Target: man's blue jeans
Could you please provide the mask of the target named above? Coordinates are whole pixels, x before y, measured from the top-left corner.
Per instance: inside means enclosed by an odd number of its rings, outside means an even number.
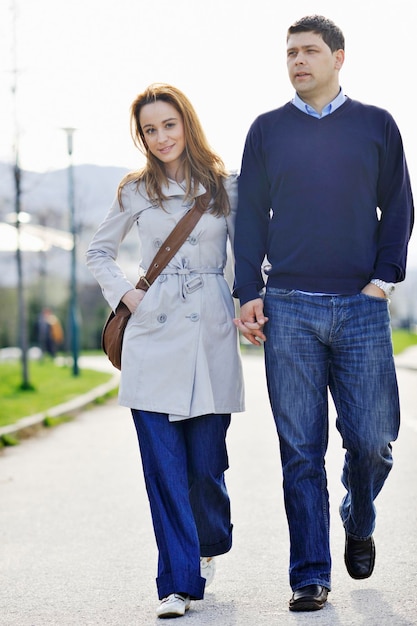
[[[330,589],[331,558],[329,544],[329,502],[325,464],[325,455],[328,443],[328,389],[331,393],[337,412],[336,426],[342,437],[343,446],[346,450],[342,479],[347,492],[339,509],[346,532],[354,538],[366,539],[373,533],[376,517],[374,502],[392,467],[391,442],[397,438],[399,426],[399,399],[392,349],[390,319],[387,300],[360,294],[353,296],[312,296],[295,291],[267,288],[265,299],[265,313],[269,319],[266,325],[265,359],[269,395],[279,437],[283,474],[284,496],[290,535],[290,582],[293,591],[309,584],[320,584]]]
[[[205,579],[200,576],[200,556],[213,556],[225,553],[230,550],[232,543],[232,526],[230,518],[230,502],[224,479],[224,473],[228,467],[228,458],[225,438],[232,416],[213,414],[176,422],[169,422],[167,414],[132,410],[140,448],[146,486],[150,504],[155,535],[159,553],[157,585],[160,600],[172,593],[186,593],[194,599],[201,599],[204,593]]]

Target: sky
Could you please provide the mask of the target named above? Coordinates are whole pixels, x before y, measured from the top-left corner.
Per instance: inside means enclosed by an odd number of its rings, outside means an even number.
[[[180,88],[191,100],[199,116],[211,145],[223,158],[228,168],[238,170],[247,129],[257,115],[287,102],[294,95],[286,70],[286,32],[289,25],[304,15],[320,13],[335,21],[343,31],[346,39],[346,59],[340,74],[340,81],[345,93],[353,98],[388,109],[398,123],[403,139],[413,185],[417,187],[417,127],[413,102],[415,86],[415,30],[417,11],[415,0],[349,0],[337,3],[333,0],[300,0],[294,3],[264,0],[147,0],[0,0],[0,161],[13,161],[17,145],[21,168],[38,171],[67,167],[68,161],[66,135],[62,128],[75,127],[73,164],[113,165],[137,170],[143,159],[131,140],[129,126],[129,107],[135,96],[152,82],[168,82]],[[417,267],[417,251],[412,256]]]

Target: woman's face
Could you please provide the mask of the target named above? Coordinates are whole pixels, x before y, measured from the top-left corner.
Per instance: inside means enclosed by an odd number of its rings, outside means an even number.
[[[140,125],[147,145],[151,153],[163,163],[165,167],[165,171],[168,177],[179,182],[183,181],[182,158],[185,148],[185,138],[183,121],[181,116],[174,106],[161,100],[158,100],[154,102],[143,106],[140,111],[139,118]]]

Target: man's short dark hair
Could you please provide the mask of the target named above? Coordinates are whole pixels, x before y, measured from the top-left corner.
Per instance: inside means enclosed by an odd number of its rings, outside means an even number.
[[[331,20],[320,15],[314,15],[301,18],[289,27],[287,34],[287,39],[292,34],[303,32],[313,32],[320,35],[329,48],[334,52],[340,49],[345,49],[345,43],[344,36],[340,28],[333,22]]]

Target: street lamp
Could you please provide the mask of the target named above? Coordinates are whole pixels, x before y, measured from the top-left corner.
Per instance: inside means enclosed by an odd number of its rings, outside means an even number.
[[[24,295],[24,288],[21,241],[21,224],[23,213],[21,210],[21,173],[18,156],[18,152],[16,150],[16,158],[14,170],[15,188],[15,209],[16,247],[16,256],[18,279],[18,317],[19,339],[19,345],[21,352],[22,380],[20,389],[29,390],[33,389],[29,379],[28,348],[26,305]]]
[[[67,136],[67,150],[69,159],[68,170],[68,195],[70,218],[70,230],[72,237],[71,263],[70,286],[70,313],[69,317],[70,323],[70,329],[71,349],[73,360],[73,375],[78,377],[79,371],[78,363],[79,345],[79,336],[77,308],[77,288],[76,265],[76,231],[75,216],[74,193],[74,175],[72,158],[73,150],[73,135],[76,129],[68,127],[63,129]]]

